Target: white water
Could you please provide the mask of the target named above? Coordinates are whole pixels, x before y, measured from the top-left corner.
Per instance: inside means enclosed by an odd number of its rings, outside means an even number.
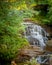
[[[25,33],[24,31],[25,36],[29,42],[30,44],[40,46],[42,50],[43,48],[44,50],[45,45],[46,47],[46,42],[48,41],[47,34],[49,35],[42,27],[36,24],[28,22],[24,22],[23,24],[25,27]],[[35,59],[40,63],[45,63],[47,60],[46,56],[45,58],[42,62],[42,60],[44,57],[43,58],[40,56],[39,56]]]
[[[39,46],[42,48],[44,48],[46,45],[46,43],[48,39],[46,36],[47,34],[45,30],[40,26],[33,23],[28,22],[24,22],[23,25],[25,25],[25,33],[24,33],[26,38],[27,38],[30,43],[31,44]]]

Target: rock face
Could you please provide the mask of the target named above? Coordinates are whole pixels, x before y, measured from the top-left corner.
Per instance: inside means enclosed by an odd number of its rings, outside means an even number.
[[[46,47],[46,51],[48,51],[52,52],[52,39],[48,41]]]
[[[50,65],[52,65],[52,57],[50,57]]]
[[[45,51],[42,51],[40,47],[34,46],[29,47],[31,48],[21,50],[20,54],[24,56],[34,57],[38,55],[40,55]]]
[[[52,26],[43,25],[42,27],[47,31],[50,35],[49,39],[52,38]]]
[[[26,62],[24,61],[29,60],[33,57],[36,57],[37,55],[41,55],[45,52],[40,49],[42,48],[32,45],[31,44],[28,48],[24,47],[26,48],[21,49],[19,55],[17,56],[18,57],[13,60],[17,63],[22,62]]]

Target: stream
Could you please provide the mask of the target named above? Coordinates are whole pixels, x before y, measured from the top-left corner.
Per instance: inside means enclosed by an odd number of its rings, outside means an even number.
[[[25,27],[25,33],[24,31],[25,38],[29,41],[30,45],[34,45],[39,46],[43,51],[46,46],[47,40],[48,42],[49,33],[48,33],[43,29],[45,28],[43,28],[39,25],[29,22],[24,22],[23,24]],[[47,62],[48,61],[48,57],[46,56],[37,56],[36,59],[38,63],[42,63],[42,64]]]
[[[36,45],[41,47],[42,50],[46,45],[47,40],[48,42],[48,36],[49,34],[40,26],[36,24],[28,22],[22,24],[26,25],[25,26],[25,33],[24,31],[25,36],[31,45]]]

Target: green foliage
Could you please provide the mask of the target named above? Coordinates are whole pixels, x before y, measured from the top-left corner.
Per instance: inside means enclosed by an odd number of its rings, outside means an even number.
[[[41,21],[41,23],[46,24],[52,25],[52,0],[0,0],[0,58],[5,59],[5,60],[14,58],[16,55],[17,52],[18,54],[18,49],[19,49],[28,44],[27,40],[23,37],[21,33],[24,31],[24,28],[21,23],[22,23],[24,18],[28,18],[33,17],[34,14],[34,18],[35,18],[40,21],[37,22]],[[42,7],[39,7],[39,5],[43,4],[44,5],[47,4],[48,4],[48,9],[47,7],[48,11],[46,14]],[[22,4],[24,4],[28,5],[27,6],[27,8],[24,8],[24,5],[23,6],[23,8],[19,10],[17,9],[20,5],[20,8]],[[34,7],[38,6],[39,9],[34,9],[33,7],[29,7],[33,4],[37,5]],[[44,14],[46,15],[43,15]]]
[[[8,60],[14,58],[18,52],[18,48],[19,49],[23,47],[29,43],[27,41],[24,37],[23,38],[21,33],[23,30],[23,27],[21,23],[23,22],[23,15],[20,10],[19,12],[15,7],[15,2],[13,2],[13,3],[7,0],[8,1],[4,0],[1,0],[0,3],[0,57],[3,61],[4,58],[4,60]],[[16,6],[17,6],[17,5],[16,4]],[[11,9],[11,7],[12,7],[12,8]],[[20,31],[21,31],[21,32],[20,32]]]
[[[35,58],[28,61],[27,59],[26,62],[21,63],[17,63],[17,65],[41,65],[38,63],[37,62]]]
[[[47,15],[48,24],[51,25],[52,25],[52,6],[50,6],[49,9],[49,11]]]
[[[27,61],[27,62],[23,64],[25,65],[39,65],[36,60],[37,59],[31,59],[31,61]]]
[[[34,18],[40,21],[37,22],[41,21],[41,24],[52,25],[52,0],[40,0],[38,1],[34,1],[36,2],[36,6],[33,7],[35,12],[36,11],[40,14],[36,15],[36,13],[34,13]]]

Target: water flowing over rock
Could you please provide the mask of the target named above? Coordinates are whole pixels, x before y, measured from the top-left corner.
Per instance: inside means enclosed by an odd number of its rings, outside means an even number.
[[[29,22],[24,22],[23,24],[25,27],[25,33],[24,31],[25,36],[31,45],[36,45],[41,47],[42,50],[46,45],[46,43],[48,39],[47,37],[48,33],[40,26],[36,24]]]
[[[23,25],[25,26],[25,30],[24,34],[27,39],[31,45],[37,46],[39,47],[44,51],[45,46],[46,47],[49,35],[49,33],[48,33],[43,29],[45,28],[43,28],[39,25],[29,22],[24,22]],[[43,53],[42,56],[37,56],[36,59],[38,63],[42,64],[46,65],[44,64],[49,64],[48,60],[49,62],[49,56],[47,56],[48,54],[46,51],[44,55]],[[47,53],[47,54],[46,55],[46,53]]]
[[[38,63],[40,64],[49,65],[49,61],[50,55],[48,55],[48,51],[47,53],[44,48],[46,47],[49,35],[49,33],[48,33],[43,29],[45,28],[43,28],[39,25],[29,22],[23,22],[25,23],[21,23],[25,26],[25,29],[24,34],[23,34],[28,41],[29,41],[30,45],[29,46],[22,49],[21,49],[19,54],[17,58],[14,59],[16,63],[25,62],[27,60],[31,61],[33,57],[34,58],[35,58]]]

